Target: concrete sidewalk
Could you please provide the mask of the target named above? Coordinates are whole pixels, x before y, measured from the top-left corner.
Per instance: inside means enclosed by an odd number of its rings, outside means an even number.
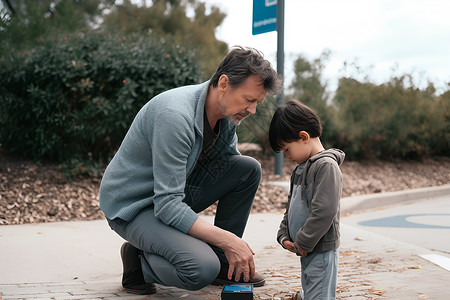
[[[0,299],[176,299],[220,299],[221,287],[211,286],[195,292],[166,287],[157,285],[157,294],[149,296],[133,296],[123,292],[120,285],[122,269],[119,250],[123,240],[111,231],[104,220],[80,222],[65,222],[38,224],[0,226]],[[344,216],[342,220],[338,292],[338,299],[446,299],[450,294],[450,272],[418,256],[431,251],[353,226]],[[244,238],[256,252],[255,259],[257,270],[266,277],[266,286],[254,289],[256,299],[283,299],[300,289],[300,270],[298,257],[282,249],[275,240],[277,229],[283,214],[251,214]],[[433,190],[428,190],[428,196],[433,197]],[[437,193],[441,193],[442,188],[436,188]],[[202,217],[211,222],[212,217]],[[449,253],[440,253],[449,257]]]

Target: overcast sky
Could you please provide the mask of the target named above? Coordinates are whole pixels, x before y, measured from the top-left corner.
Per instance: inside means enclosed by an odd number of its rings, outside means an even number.
[[[428,79],[440,87],[445,87],[450,80],[450,0],[316,0],[312,1],[296,0],[285,0],[285,79],[289,83],[293,76],[293,61],[301,54],[310,61],[318,57],[326,49],[331,50],[331,57],[325,64],[324,76],[331,90],[337,88],[337,78],[344,75],[342,69],[344,61],[351,62],[357,61],[360,67],[367,70],[364,74],[369,75],[370,81],[380,84],[389,80],[392,75],[411,74],[419,87],[425,87]],[[230,47],[234,45],[251,46],[263,52],[276,68],[277,33],[271,32],[252,36],[252,16],[253,0],[205,0],[207,6],[214,4],[228,15],[216,33],[217,38],[226,42]]]
[[[369,77],[370,81],[378,84],[388,81],[392,75],[412,74],[416,85],[423,88],[429,80],[442,90],[450,80],[450,0],[307,0],[285,0],[285,85],[289,84],[293,77],[293,61],[301,54],[310,61],[318,57],[326,48],[331,51],[330,59],[325,63],[324,78],[332,92],[337,88],[337,79],[342,76],[356,74],[342,71],[344,61],[357,63]],[[226,42],[229,46],[238,45],[254,47],[263,52],[276,69],[277,32],[276,31],[252,36],[252,18],[253,0],[203,0],[208,6],[215,5],[228,15],[216,33],[217,38]],[[143,0],[132,0],[139,3]]]

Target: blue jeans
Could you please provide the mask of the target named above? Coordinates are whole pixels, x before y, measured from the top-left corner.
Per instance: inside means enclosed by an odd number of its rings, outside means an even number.
[[[141,211],[130,223],[120,219],[108,220],[110,227],[123,238],[142,251],[141,262],[145,280],[149,282],[191,290],[198,290],[211,283],[219,273],[221,266],[227,264],[226,258],[223,251],[161,222],[154,214],[153,206]],[[198,167],[189,177],[186,184],[184,201],[196,212],[200,212],[213,204],[218,200],[214,224],[223,229],[242,237],[261,177],[261,166],[256,160],[250,157],[237,155],[219,159],[210,165]]]
[[[304,300],[325,300],[336,299],[337,274],[338,270],[339,248],[321,253],[311,253],[305,257],[301,257],[301,279],[304,296]]]

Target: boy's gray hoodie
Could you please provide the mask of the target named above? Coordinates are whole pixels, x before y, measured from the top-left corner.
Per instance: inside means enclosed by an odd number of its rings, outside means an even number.
[[[293,172],[291,178],[291,186],[286,210],[277,235],[277,239],[280,244],[285,240],[295,241],[305,252],[323,252],[335,249],[339,247],[340,239],[339,224],[340,220],[340,199],[342,191],[342,174],[339,167],[344,160],[345,156],[344,152],[338,149],[329,149],[320,152],[309,158],[307,162],[296,167]]]

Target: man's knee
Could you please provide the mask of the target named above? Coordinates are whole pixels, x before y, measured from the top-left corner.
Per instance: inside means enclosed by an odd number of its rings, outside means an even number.
[[[220,262],[216,255],[208,257],[204,257],[196,262],[194,267],[188,268],[180,272],[180,276],[186,284],[186,289],[191,290],[198,290],[203,288],[211,283],[217,276],[220,270]]]
[[[239,160],[239,168],[246,176],[247,180],[257,181],[259,183],[260,180],[262,175],[262,170],[261,165],[257,160],[252,157],[248,156],[241,156]]]

